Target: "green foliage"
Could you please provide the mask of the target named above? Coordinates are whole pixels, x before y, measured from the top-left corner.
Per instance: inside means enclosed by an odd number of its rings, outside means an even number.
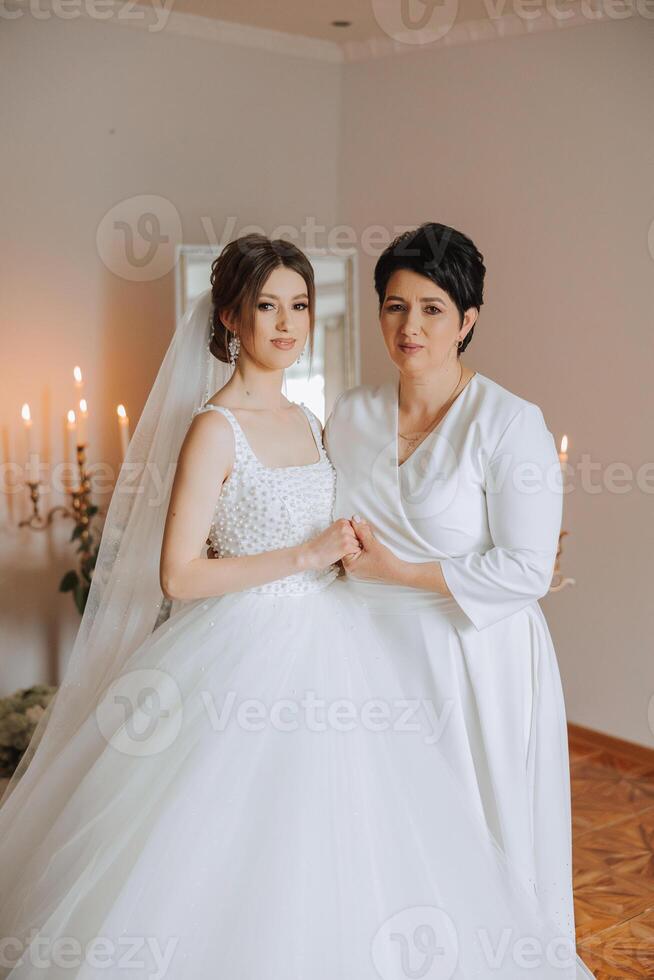
[[[0,777],[10,777],[15,770],[32,736],[38,722],[57,690],[56,686],[42,685],[35,685],[17,691],[11,695],[0,699]]]
[[[59,592],[71,592],[78,612],[82,615],[84,611],[91,585],[92,578],[97,559],[101,535],[93,532],[91,524],[92,518],[98,513],[99,507],[90,504],[87,509],[88,523],[88,538],[86,543],[81,539],[85,526],[80,522],[76,523],[70,538],[71,542],[81,540],[76,552],[80,557],[78,570],[70,570],[65,573],[60,582],[59,587]]]

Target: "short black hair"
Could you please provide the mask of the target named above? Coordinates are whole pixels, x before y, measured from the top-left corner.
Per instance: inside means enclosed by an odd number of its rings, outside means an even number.
[[[428,278],[448,293],[458,310],[462,321],[465,311],[471,307],[480,309],[483,302],[483,290],[485,271],[483,256],[470,238],[463,233],[441,223],[427,222],[414,229],[403,233],[395,238],[379,257],[374,270],[374,281],[379,300],[380,312],[384,301],[388,282],[394,272],[399,269],[408,269]],[[462,342],[459,353],[463,352],[471,340],[474,330],[474,324]]]

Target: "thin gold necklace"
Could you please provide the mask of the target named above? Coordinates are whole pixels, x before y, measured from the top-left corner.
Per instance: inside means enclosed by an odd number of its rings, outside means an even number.
[[[411,451],[421,440],[421,437],[427,435],[435,426],[439,420],[439,416],[443,409],[448,403],[454,394],[461,381],[463,373],[463,367],[460,363],[460,372],[459,377],[454,387],[443,404],[439,409],[432,423],[425,429],[415,434],[413,438],[405,435],[398,431],[399,436],[408,443],[408,447]]]

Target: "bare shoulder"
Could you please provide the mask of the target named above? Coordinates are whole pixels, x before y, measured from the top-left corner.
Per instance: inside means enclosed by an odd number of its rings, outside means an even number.
[[[234,454],[234,437],[231,423],[223,412],[210,409],[196,413],[191,422],[185,438],[182,450],[182,455],[194,457],[197,453],[201,454],[206,461],[212,459],[219,460],[232,459]]]

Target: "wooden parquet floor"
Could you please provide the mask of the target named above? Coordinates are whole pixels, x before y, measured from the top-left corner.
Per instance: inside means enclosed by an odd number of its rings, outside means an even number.
[[[569,738],[573,824],[573,860],[577,951],[598,980],[654,980],[654,753],[644,749],[633,753],[627,744],[603,736],[597,740],[585,730],[570,726]]]

